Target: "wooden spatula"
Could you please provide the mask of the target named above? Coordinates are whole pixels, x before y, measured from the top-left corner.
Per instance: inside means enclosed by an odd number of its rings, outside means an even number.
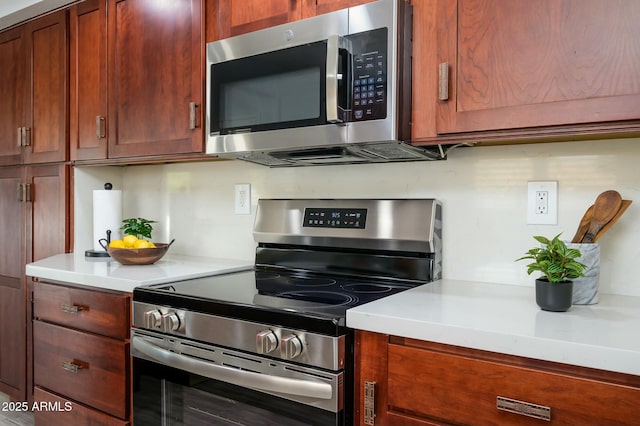
[[[593,240],[595,242],[609,229],[614,225],[626,210],[632,202],[632,200],[622,200],[622,204],[618,212],[611,220],[598,231]]]
[[[577,229],[576,233],[571,241],[573,243],[580,243],[589,229],[590,225],[593,215],[594,205],[591,205],[587,210],[583,216]]]
[[[581,242],[584,243],[592,243],[596,235],[619,211],[622,205],[622,199],[619,193],[613,190],[609,190],[600,194],[596,199],[594,203],[593,217],[591,219],[589,228]]]

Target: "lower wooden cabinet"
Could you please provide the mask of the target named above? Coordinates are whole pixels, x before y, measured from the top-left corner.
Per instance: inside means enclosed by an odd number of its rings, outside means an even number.
[[[359,425],[542,425],[637,425],[640,420],[640,377],[451,346],[366,332],[356,332],[356,418]]]
[[[41,408],[33,410],[34,416],[35,424],[40,425],[74,425],[127,426],[132,423],[108,415],[78,403],[49,392],[37,386],[34,390],[34,400],[38,402],[36,406]]]
[[[34,400],[36,404],[51,401],[55,410],[34,411],[36,425],[65,424],[128,425],[131,417],[130,366],[129,330],[130,326],[130,298],[128,294],[39,282],[35,284],[33,290],[33,354]]]

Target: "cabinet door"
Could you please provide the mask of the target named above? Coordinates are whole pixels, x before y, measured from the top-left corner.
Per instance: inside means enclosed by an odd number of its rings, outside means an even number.
[[[68,68],[67,31],[66,11],[60,11],[32,21],[25,25],[28,54],[28,74],[31,78],[27,118],[25,126],[30,129],[28,140],[29,145],[24,148],[24,163],[36,163],[66,161],[68,151],[67,108],[67,72]]]
[[[305,18],[351,7],[374,1],[375,0],[303,0],[303,18]]]
[[[107,110],[106,26],[106,0],[87,0],[70,7],[70,160],[107,159],[106,108]]]
[[[18,142],[18,128],[24,126],[25,118],[25,106],[27,95],[25,40],[23,27],[18,28],[0,33],[0,81],[0,127],[0,165],[22,164],[22,150]]]
[[[438,36],[436,46],[439,64],[448,64],[449,76],[448,100],[438,102],[437,129],[439,134],[484,130],[511,129],[542,126],[593,123],[640,118],[640,86],[638,77],[640,57],[640,2],[633,0],[606,2],[599,0],[438,0]]]
[[[54,165],[40,165],[27,167],[26,181],[30,186],[30,207],[26,222],[26,241],[27,253],[26,262],[28,263],[58,254],[68,252],[69,248],[69,232],[67,232],[69,220],[69,206],[67,194],[69,175],[68,166],[61,164]]]
[[[302,17],[302,2],[310,2],[307,0],[219,0],[217,10],[217,38],[221,39],[266,28],[277,25],[301,19]]]
[[[202,111],[202,45],[201,0],[177,0],[161,2],[154,0],[108,0],[108,143],[109,157],[147,156],[156,155],[199,152],[203,152]]]
[[[2,167],[0,171],[0,198],[2,202],[2,212],[0,216],[0,370],[0,391],[8,394],[13,398],[19,401],[23,401],[25,396],[25,335],[26,317],[25,310],[26,302],[24,280],[24,216],[25,204],[18,199],[18,185],[22,183],[23,167]]]

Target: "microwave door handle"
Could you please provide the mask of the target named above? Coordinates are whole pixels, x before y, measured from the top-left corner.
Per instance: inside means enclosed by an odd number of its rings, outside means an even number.
[[[157,346],[138,336],[133,336],[132,341],[133,349],[137,350],[151,359],[168,366],[210,378],[245,387],[268,391],[320,399],[332,399],[332,388],[330,384],[273,376],[221,366],[172,352],[166,349]]]
[[[339,74],[340,48],[340,36],[336,35],[332,35],[327,38],[326,82],[326,112],[327,122],[332,123],[340,123],[342,121],[338,115],[338,85],[343,76]]]

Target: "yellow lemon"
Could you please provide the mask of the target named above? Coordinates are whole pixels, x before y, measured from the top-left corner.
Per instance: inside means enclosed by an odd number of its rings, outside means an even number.
[[[147,241],[143,239],[138,239],[138,240],[134,242],[133,248],[138,249],[144,248],[148,248],[150,247],[150,243]]]
[[[149,248],[156,248],[155,244],[153,242],[149,242]]]
[[[125,248],[125,244],[123,240],[117,239],[118,240],[113,240],[109,243],[109,247],[114,248]]]
[[[136,236],[132,235],[126,235],[123,237],[123,241],[126,248],[132,248],[138,239]]]

